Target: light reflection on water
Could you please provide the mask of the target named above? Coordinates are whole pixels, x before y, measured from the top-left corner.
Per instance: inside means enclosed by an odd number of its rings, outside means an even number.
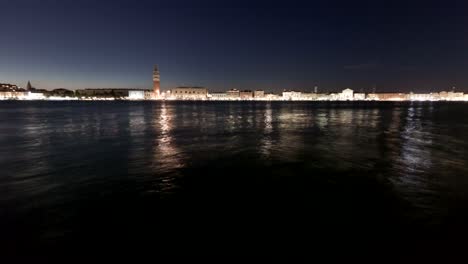
[[[258,179],[273,181],[275,175],[302,192],[318,185],[324,193],[332,193],[339,199],[350,200],[349,194],[340,198],[337,185],[363,181],[371,186],[388,189],[392,196],[408,202],[414,210],[411,217],[441,221],[446,216],[447,208],[462,208],[468,192],[468,137],[468,116],[458,114],[468,110],[468,105],[427,103],[363,104],[249,102],[163,102],[159,103],[139,102],[73,102],[63,103],[5,102],[0,105],[0,164],[3,172],[0,178],[0,203],[7,208],[21,212],[32,206],[53,208],[92,201],[108,196],[120,195],[124,197],[145,194],[160,196],[168,194],[196,194],[213,192],[234,185],[237,193],[244,193]],[[377,199],[374,193],[369,192],[369,200]],[[303,179],[314,178],[305,185]],[[315,191],[307,191],[302,195],[309,195]]]
[[[160,172],[163,176],[160,177],[158,183],[161,192],[171,192],[174,187],[175,189],[174,180],[175,180],[173,176],[167,176],[168,172],[184,167],[184,158],[183,154],[175,142],[171,131],[173,128],[173,120],[175,114],[172,108],[165,103],[163,103],[159,111],[154,116],[158,118],[158,121],[154,123],[155,127],[154,129],[160,133],[156,137],[154,147],[153,162],[154,160],[153,170]],[[184,116],[184,121],[188,118]]]
[[[450,163],[454,157],[433,149],[439,140],[455,141],[459,144],[466,144],[449,134],[441,135],[435,130],[432,113],[439,110],[432,105],[400,105],[392,107],[351,108],[347,107],[311,107],[301,104],[250,103],[246,104],[227,103],[219,105],[215,104],[175,103],[167,102],[155,105],[128,105],[120,106],[109,104],[104,107],[93,105],[90,110],[78,105],[74,111],[72,106],[54,107],[48,108],[42,106],[22,108],[18,105],[14,112],[16,121],[7,123],[9,130],[5,131],[2,143],[3,163],[12,178],[24,178],[46,177],[54,172],[58,158],[73,162],[67,155],[67,144],[75,146],[86,143],[87,152],[103,155],[122,156],[128,153],[129,157],[121,157],[124,162],[150,159],[146,152],[151,148],[151,167],[139,168],[139,171],[153,171],[157,175],[175,172],[186,166],[188,161],[204,163],[197,159],[197,152],[215,152],[221,157],[242,152],[256,152],[268,159],[275,159],[281,162],[299,160],[306,162],[316,162],[345,169],[370,168],[375,159],[380,158],[393,165],[393,170],[385,171],[398,189],[424,190],[430,188],[427,184],[429,174],[434,175],[438,170],[433,161]],[[439,119],[438,127],[447,131],[461,123],[449,123]],[[93,164],[92,157],[80,156],[79,163],[86,163],[86,157]],[[119,153],[111,153],[112,147],[128,149]],[[380,144],[384,144],[389,153],[381,153]],[[462,171],[464,164],[454,164]],[[169,186],[170,179],[160,181]],[[142,166],[148,166],[148,162],[137,163]],[[383,137],[383,141],[376,140],[378,136]],[[3,117],[8,119],[11,115]]]
[[[264,157],[268,159],[270,157],[272,148],[273,148],[273,141],[271,137],[271,133],[273,132],[273,123],[272,125],[273,119],[271,105],[272,104],[268,103],[265,108],[265,112],[263,118],[264,119],[263,136],[261,139],[260,151],[264,156]]]
[[[402,126],[400,135],[401,139],[400,153],[393,163],[396,172],[394,177],[390,178],[394,185],[401,195],[407,199],[417,207],[426,210],[433,218],[435,214],[439,214],[441,210],[446,210],[438,205],[439,195],[437,190],[441,191],[438,181],[438,179],[434,179],[431,170],[439,170],[433,167],[438,165],[433,163],[434,158],[438,159],[437,150],[435,149],[433,140],[437,140],[434,136],[434,131],[431,113],[432,109],[432,105],[427,107],[411,105],[407,110],[406,118],[403,121],[404,125]],[[400,124],[399,120],[394,119],[393,122]]]

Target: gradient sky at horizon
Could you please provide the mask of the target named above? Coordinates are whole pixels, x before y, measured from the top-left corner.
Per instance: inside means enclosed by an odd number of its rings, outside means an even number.
[[[0,22],[0,81],[25,86],[29,79],[35,87],[50,89],[61,87],[72,89],[91,87],[124,87],[151,88],[151,73],[153,64],[159,64],[162,90],[181,85],[207,86],[210,90],[219,91],[231,88],[248,89],[263,89],[276,92],[286,89],[312,90],[315,85],[322,91],[334,91],[349,87],[358,91],[370,91],[374,85],[378,91],[426,92],[451,89],[455,85],[459,91],[468,91],[468,28],[467,3],[451,1],[411,1],[328,1],[290,1],[286,2],[262,1],[134,1],[123,0],[105,1],[2,0]]]

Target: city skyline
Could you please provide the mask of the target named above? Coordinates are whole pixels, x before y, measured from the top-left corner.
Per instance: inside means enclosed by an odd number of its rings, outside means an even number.
[[[315,87],[313,92],[288,90],[285,90],[279,94],[271,91],[259,90],[246,90],[230,89],[222,92],[210,91],[206,87],[192,86],[181,86],[165,91],[160,91],[160,75],[158,66],[154,64],[153,73],[153,89],[120,88],[94,88],[78,89],[74,91],[62,88],[54,89],[50,91],[33,87],[29,81],[25,89],[13,84],[4,83],[0,83],[0,100],[114,100],[178,100],[203,101],[207,100],[212,101],[458,101],[468,101],[468,94],[456,91],[454,87],[451,91],[441,91],[426,93],[381,92],[377,92],[375,89],[370,93],[362,91],[357,91],[347,88],[339,92],[318,92],[318,87]]]
[[[150,89],[152,85],[148,70],[157,62],[164,74],[161,83],[161,91],[180,86],[204,86],[213,91],[222,91],[232,88],[270,90],[277,93],[283,90],[312,90],[316,85],[323,91],[339,91],[345,88],[370,91],[376,86],[378,91],[423,92],[446,90],[456,87],[460,91],[468,91],[468,68],[465,27],[467,20],[463,13],[467,5],[462,3],[440,6],[434,1],[427,1],[424,6],[392,1],[392,4],[336,3],[332,4],[319,1],[312,4],[299,3],[295,6],[284,6],[273,2],[268,7],[260,1],[247,5],[241,1],[234,6],[230,3],[192,3],[164,4],[157,1],[98,1],[62,2],[21,0],[3,4],[4,14],[0,19],[2,32],[0,48],[0,81],[24,86],[29,79],[39,88],[50,89],[58,88],[77,89],[85,88],[126,87]]]

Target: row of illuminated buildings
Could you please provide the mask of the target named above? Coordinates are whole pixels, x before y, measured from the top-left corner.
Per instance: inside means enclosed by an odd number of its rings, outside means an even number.
[[[16,99],[23,100],[52,99],[98,100],[104,99],[139,100],[211,100],[215,101],[234,100],[244,101],[255,100],[278,101],[468,101],[468,94],[452,91],[448,92],[422,93],[369,93],[355,92],[349,88],[337,93],[318,93],[316,88],[313,92],[289,91],[283,91],[281,94],[269,93],[262,90],[243,90],[233,89],[223,92],[209,92],[207,88],[203,87],[179,87],[163,92],[160,91],[160,75],[158,67],[155,65],[153,69],[153,89],[112,88],[93,88],[81,89],[73,91],[61,88],[50,91],[33,88],[28,80],[27,88],[24,89],[12,84],[0,84],[0,99]]]
[[[343,91],[335,93],[326,93],[291,91],[284,91],[281,93],[269,93],[262,90],[245,90],[231,89],[224,92],[210,92],[206,87],[176,87],[165,92],[157,93],[153,90],[149,90],[126,88],[91,88],[76,90],[74,91],[61,88],[52,90],[36,89],[32,87],[28,82],[28,87],[24,89],[12,84],[0,84],[0,99],[20,100],[61,99],[90,100],[104,100],[109,99],[132,100],[199,100],[222,101],[468,101],[468,95],[461,92],[447,91],[427,93],[369,93],[355,92],[351,89],[344,89]]]
[[[26,88],[22,88],[16,85],[7,83],[0,83],[0,100],[38,100],[46,98],[45,94],[52,93],[52,91],[37,89],[31,86],[31,82],[30,84],[29,80]]]
[[[349,88],[337,93],[326,93],[291,91],[284,91],[280,94],[268,93],[262,90],[242,90],[232,89],[225,92],[214,92],[210,93],[205,87],[178,87],[161,94],[161,99],[170,100],[215,100],[219,101],[228,100],[251,100],[288,101],[468,101],[468,95],[461,92],[447,91],[428,93],[363,93],[355,92]]]

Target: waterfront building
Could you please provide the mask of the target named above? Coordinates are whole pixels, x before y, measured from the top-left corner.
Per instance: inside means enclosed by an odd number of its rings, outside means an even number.
[[[430,100],[433,101],[438,101],[440,100],[440,96],[439,93],[435,92],[437,93],[430,93]]]
[[[128,99],[133,100],[142,100],[146,98],[145,93],[145,91],[141,90],[130,90],[128,93]]]
[[[239,99],[240,97],[240,91],[236,89],[231,89],[226,92],[228,96],[228,98],[233,99]]]
[[[317,93],[317,100],[321,101],[325,101],[330,100],[330,95],[325,93]]]
[[[337,101],[342,100],[341,97],[341,93],[332,93],[328,95],[328,100]]]
[[[11,89],[7,89],[12,93],[6,93],[1,96],[4,97],[10,97],[10,99],[31,100],[41,100],[46,98],[46,93],[47,95],[51,92],[44,89],[37,89],[33,87],[32,86],[30,82],[31,81],[28,81],[26,89],[17,88],[17,86],[15,85],[10,85]]]
[[[345,101],[349,100],[353,100],[354,98],[354,91],[352,89],[346,88],[348,89],[344,89],[338,96],[338,99],[341,100],[345,100]]]
[[[283,91],[282,95],[282,99],[285,100],[300,100],[301,98],[301,94],[303,93],[296,91]]]
[[[214,92],[209,94],[208,95],[209,99],[214,100],[228,100],[228,94],[224,92]]]
[[[152,90],[143,90],[144,92],[144,99],[147,100],[153,100],[161,97],[156,97],[154,91]],[[164,92],[163,93],[162,91],[161,96],[164,97]]]
[[[23,89],[17,87],[19,86],[11,84],[7,83],[0,83],[0,98],[1,100],[12,99],[22,99],[26,98],[27,94],[27,92]]]
[[[7,90],[0,90],[0,100],[18,100],[27,99],[28,94],[29,93],[23,90],[21,91]]]
[[[73,97],[75,95],[74,91],[63,88],[56,88],[58,89],[53,89],[53,90],[47,93],[47,95],[51,96],[60,97]]]
[[[368,95],[367,93],[366,99],[369,100],[374,101],[379,100],[379,98],[377,94],[378,93],[369,93]]]
[[[358,101],[362,101],[366,99],[366,94],[364,93],[354,93],[354,95],[353,99]]]
[[[275,94],[271,93],[267,93],[266,95],[265,93],[265,99],[271,101],[275,101],[282,100],[282,95]]]
[[[448,92],[446,91],[443,91],[439,92],[439,99],[442,100],[447,100],[448,98]]]
[[[367,99],[370,100],[391,101],[401,101],[406,100],[408,99],[408,95],[404,93],[371,93],[367,95]]]
[[[46,98],[43,92],[33,91],[28,91],[27,94],[27,98],[25,99],[30,100],[41,100],[46,99]]]
[[[0,91],[14,91],[18,89],[19,89],[17,85],[6,83],[0,83]]]
[[[303,100],[310,101],[314,101],[318,99],[318,94],[316,93],[301,93],[301,95],[300,99]]]
[[[255,90],[253,95],[255,99],[263,99],[265,96],[265,92],[262,90]]]
[[[118,98],[122,99],[127,98],[129,97],[130,91],[141,91],[145,92],[145,90],[132,88],[88,88],[84,89],[79,89],[75,91],[76,96],[81,97],[88,97],[109,98]]]
[[[239,96],[241,100],[252,100],[253,98],[253,92],[249,90],[244,90],[239,92]]]
[[[440,97],[440,93],[436,92],[437,93],[431,93],[432,95],[432,100],[435,101],[440,101],[441,100]]]
[[[455,92],[451,91],[453,92],[448,92],[447,96],[447,100],[454,101],[460,101],[464,99],[464,96],[462,92]]]
[[[207,98],[208,93],[206,88],[202,87],[178,87],[173,89],[172,88],[170,95],[170,99],[195,100],[206,100]]]
[[[407,95],[408,100],[415,101],[432,101],[439,98],[439,96],[438,94],[435,98],[434,95],[431,93],[415,93],[411,92],[411,93]]]

